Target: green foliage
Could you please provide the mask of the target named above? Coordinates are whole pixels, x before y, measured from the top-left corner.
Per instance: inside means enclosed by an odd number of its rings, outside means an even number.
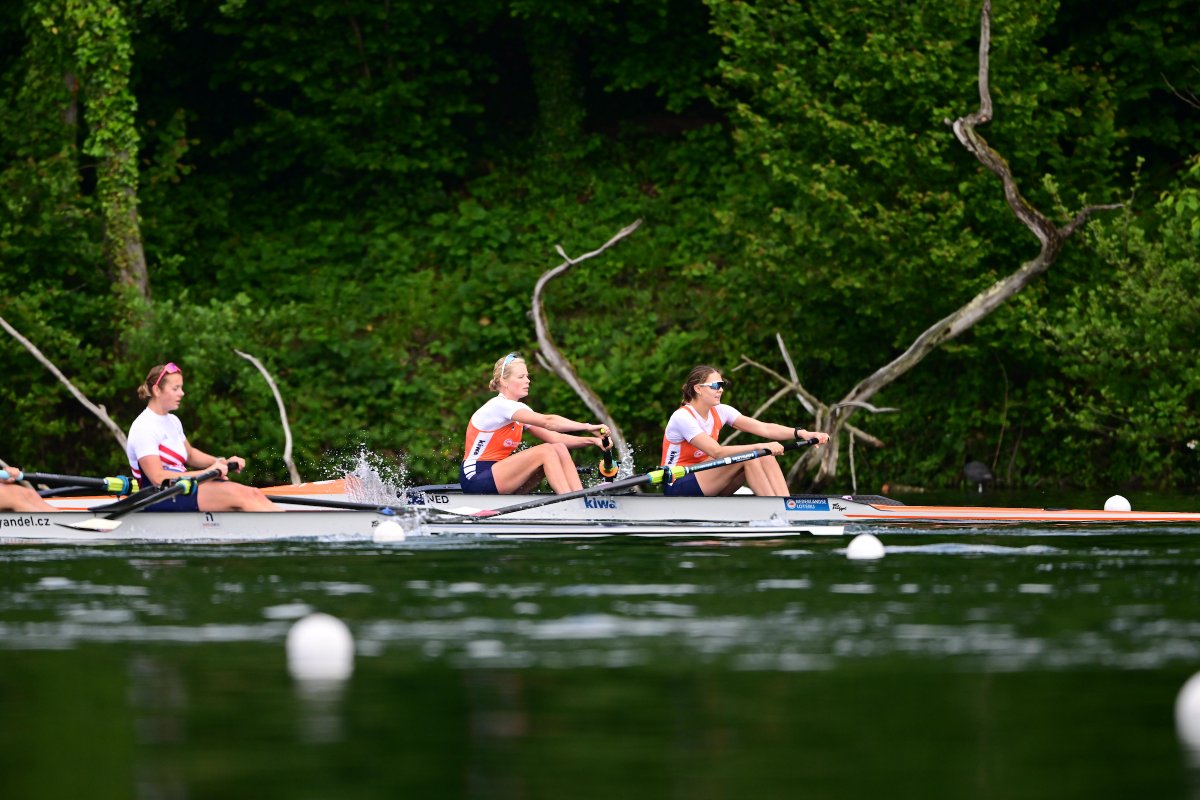
[[[1196,481],[1200,474],[1195,447],[1200,435],[1200,370],[1188,354],[1200,331],[1200,303],[1195,288],[1200,285],[1200,160],[1195,160],[1178,188],[1162,193],[1151,212],[1141,217],[1128,210],[1117,221],[1092,225],[1089,238],[1101,263],[1095,280],[1073,288],[1070,306],[1061,320],[1040,320],[1042,332],[1058,354],[1063,367],[1065,399],[1054,418],[1055,430],[1074,439],[1098,438],[1112,450],[1100,462],[1080,466],[1097,472],[1085,482],[1092,482],[1107,472],[1128,483],[1168,486]]]

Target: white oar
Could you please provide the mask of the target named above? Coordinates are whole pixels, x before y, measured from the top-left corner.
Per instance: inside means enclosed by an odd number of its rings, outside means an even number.
[[[138,491],[139,486],[138,481],[127,476],[116,476],[99,478],[93,477],[35,472],[21,472],[15,480],[26,480],[32,483],[41,483],[49,485],[61,485],[99,489],[112,494],[127,495]]]

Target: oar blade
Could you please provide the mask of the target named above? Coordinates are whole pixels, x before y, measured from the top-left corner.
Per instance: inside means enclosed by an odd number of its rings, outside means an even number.
[[[105,533],[115,530],[121,526],[122,522],[118,519],[107,519],[99,517],[92,518],[72,523],[56,523],[63,527],[83,531],[87,531]]]

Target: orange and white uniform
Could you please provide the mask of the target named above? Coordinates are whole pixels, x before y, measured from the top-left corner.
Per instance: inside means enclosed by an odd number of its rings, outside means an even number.
[[[468,479],[475,477],[477,462],[496,462],[508,457],[515,451],[522,441],[524,426],[511,418],[520,410],[532,410],[527,404],[498,395],[489,400],[472,415],[467,428],[462,466],[462,474]]]
[[[689,466],[711,459],[704,451],[690,444],[691,440],[701,433],[708,434],[714,439],[718,439],[719,431],[724,425],[731,424],[741,415],[734,407],[724,404],[717,404],[708,417],[702,418],[689,403],[678,408],[670,418],[665,431],[662,446],[661,466]]]

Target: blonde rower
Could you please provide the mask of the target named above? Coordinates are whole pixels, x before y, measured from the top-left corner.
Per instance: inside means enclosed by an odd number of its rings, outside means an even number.
[[[545,478],[554,492],[559,494],[583,488],[569,449],[593,446],[603,449],[601,436],[572,436],[571,431],[606,433],[604,425],[574,421],[561,416],[535,412],[521,400],[528,395],[531,381],[525,360],[515,351],[495,362],[489,389],[499,392],[472,415],[467,428],[463,460],[460,467],[460,484],[464,492],[483,494],[510,494],[530,491]],[[546,443],[517,451],[525,429]]]
[[[161,486],[164,481],[197,475],[215,468],[221,471],[220,478],[201,483],[193,493],[170,498],[148,507],[152,511],[275,511],[273,503],[258,489],[226,480],[229,467],[244,468],[245,459],[235,455],[227,458],[210,455],[196,448],[187,440],[181,423],[174,413],[184,396],[182,371],[175,363],[154,366],[138,389],[139,397],[147,401],[146,408],[130,427],[126,454],[133,472],[143,486]]]

